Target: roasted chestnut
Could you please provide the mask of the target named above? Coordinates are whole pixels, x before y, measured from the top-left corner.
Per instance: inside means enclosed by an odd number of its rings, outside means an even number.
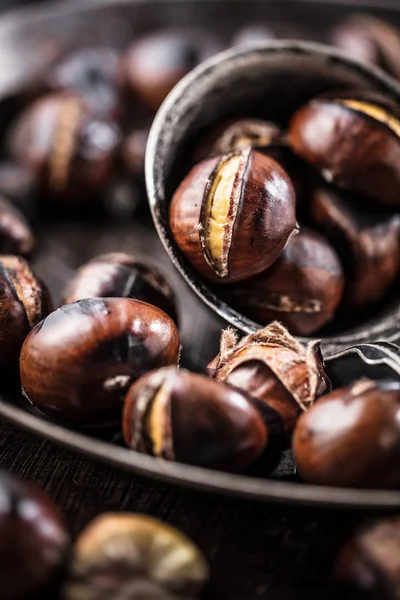
[[[325,179],[340,187],[362,195],[379,203],[400,207],[400,107],[394,102],[377,94],[356,92],[352,94],[334,94],[330,97],[316,98],[298,110],[293,116],[289,127],[288,140],[294,151],[319,170]]]
[[[295,209],[296,199],[291,181],[284,169],[274,160],[255,151],[249,147],[241,151],[205,160],[194,167],[175,192],[170,207],[170,227],[178,247],[196,271],[208,279],[222,283],[243,280],[264,270],[276,261],[291,236],[297,229]]]
[[[330,382],[325,372],[319,342],[313,341],[305,348],[292,337],[281,324],[274,322],[267,327],[238,341],[234,331],[229,329],[222,332],[220,353],[207,367],[208,374],[219,382],[224,382],[246,393],[258,401],[257,405],[265,416],[268,423],[271,419],[277,427],[276,433],[286,432],[288,439],[301,412],[308,411],[318,397],[330,390]]]
[[[183,29],[179,30],[164,30],[147,35],[133,42],[123,56],[121,69],[124,80],[129,88],[154,110],[157,110],[169,92],[179,80],[198,64],[219,51],[220,47],[212,35],[207,32],[194,29]]]
[[[21,600],[43,591],[46,586],[52,582],[66,557],[66,552],[69,545],[69,538],[57,508],[48,496],[37,486],[20,481],[1,470],[0,475],[0,568],[1,596],[2,600]]]
[[[332,319],[343,295],[344,281],[342,266],[336,253],[324,237],[310,230],[302,228],[299,234],[292,237],[278,260],[266,271],[242,282],[222,287],[219,293],[234,308],[261,325],[266,325],[275,319],[281,321],[293,335],[308,335],[318,330]]]
[[[129,389],[125,402],[123,418],[123,431],[126,444],[134,450],[162,458],[199,466],[228,471],[238,472],[242,471],[256,460],[263,450],[267,442],[267,431],[262,419],[258,412],[241,392],[203,376],[171,367],[155,371],[141,378]]]
[[[400,214],[391,215],[369,211],[364,202],[358,206],[356,200],[352,202],[328,187],[319,185],[310,196],[308,209],[314,225],[326,233],[336,248],[345,267],[346,275],[346,285],[344,297],[344,303],[347,308],[362,308],[383,298],[393,285],[400,272]]]
[[[21,212],[13,205],[4,198],[0,196],[0,253],[20,254],[24,255],[28,254],[32,251],[34,244],[34,236],[27,222]]]
[[[63,295],[65,305],[84,299],[96,297],[119,297],[134,298],[154,305],[161,309],[175,321],[177,320],[175,306],[174,292],[166,280],[156,268],[147,266],[128,254],[120,253],[110,253],[97,256],[93,258],[79,269],[76,275],[68,285]]]
[[[109,513],[101,515],[91,522],[79,536],[74,549],[68,578],[64,590],[64,600],[97,600],[101,599],[174,600],[182,599],[196,600],[209,577],[208,566],[201,552],[184,534],[172,527],[148,516],[125,513]]]
[[[10,255],[0,255],[0,370],[16,366],[22,345],[30,330],[51,311],[51,301],[47,288],[36,276],[32,271],[29,265],[23,258]]]
[[[103,425],[118,420],[124,395],[132,381],[154,368],[177,363],[180,349],[178,332],[172,320],[161,310],[149,304],[136,300],[121,298],[93,298],[64,306],[51,314],[35,328],[26,339],[21,352],[20,363],[21,380],[23,391],[31,403],[42,412],[54,418],[85,426]]]
[[[114,121],[93,115],[79,96],[72,93],[54,93],[38,100],[26,109],[20,116],[10,132],[8,143],[11,156],[22,166],[29,170],[41,183],[42,190],[53,196],[64,197],[69,201],[83,202],[86,193],[89,197],[103,188],[112,171],[113,161],[120,138],[119,128]]]
[[[360,380],[350,386],[336,390],[318,401],[309,411],[300,418],[295,429],[293,439],[293,450],[300,474],[311,483],[333,486],[375,488],[398,488],[400,484],[400,473],[398,467],[400,455],[400,382]]]

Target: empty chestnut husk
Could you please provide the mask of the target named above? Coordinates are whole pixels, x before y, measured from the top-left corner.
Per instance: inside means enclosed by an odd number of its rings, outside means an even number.
[[[199,549],[182,533],[173,527],[147,516],[128,513],[106,513],[92,521],[80,534],[74,548],[67,581],[64,587],[64,600],[97,600],[101,598],[149,600],[196,600],[209,577],[208,565]]]
[[[400,484],[400,473],[398,467],[400,455],[400,382],[360,380],[350,386],[336,390],[318,401],[307,413],[301,416],[294,431],[293,442],[293,451],[300,474],[309,482],[324,485],[334,486],[370,488],[398,488]]]
[[[69,538],[57,508],[50,498],[36,485],[20,481],[1,470],[0,475],[0,575],[2,600],[22,600],[40,593],[40,597],[44,597],[44,588],[52,582],[62,567],[69,545]]]
[[[132,381],[154,368],[177,363],[180,349],[179,334],[173,321],[160,309],[141,301],[123,298],[93,298],[64,306],[51,314],[32,330],[26,339],[21,352],[20,363],[21,382],[24,394],[37,409],[55,419],[83,426],[100,426],[118,421],[124,395]]]
[[[170,226],[176,244],[195,270],[208,279],[222,283],[243,280],[264,270],[276,261],[291,236],[297,229],[295,209],[296,200],[292,183],[286,172],[276,161],[255,151],[248,147],[242,151],[207,159],[194,167],[176,190],[170,205]]]
[[[305,160],[318,169],[325,179],[339,187],[364,196],[378,203],[400,207],[400,108],[395,102],[377,94],[355,92],[351,94],[334,94],[312,100],[295,113],[289,126],[288,139],[292,149]]]
[[[174,292],[168,282],[156,268],[148,266],[136,260],[133,256],[122,253],[110,253],[96,256],[78,270],[77,274],[67,286],[63,295],[63,304],[69,304],[84,299],[98,297],[119,297],[134,298],[156,306],[162,310],[176,322],[177,321]]]
[[[254,277],[232,285],[222,287],[219,293],[224,300],[238,311],[261,325],[266,325],[272,321],[277,320],[283,323],[293,335],[306,336],[317,331],[332,319],[343,295],[344,283],[343,269],[336,253],[323,236],[303,227],[298,235],[293,236],[277,261],[266,271]]]
[[[31,252],[34,246],[34,236],[23,214],[12,204],[3,197],[0,196],[0,253],[7,254],[27,255]]]
[[[267,430],[259,413],[241,392],[203,376],[171,367],[155,371],[138,380],[129,390],[125,402],[123,418],[123,430],[125,442],[132,449],[161,458],[214,469],[235,472],[243,471],[257,459],[265,447],[268,436]]]

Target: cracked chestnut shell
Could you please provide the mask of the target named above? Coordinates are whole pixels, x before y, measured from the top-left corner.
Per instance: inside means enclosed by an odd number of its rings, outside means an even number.
[[[0,255],[0,370],[16,366],[22,345],[30,330],[51,311],[51,301],[47,288],[36,276],[27,262],[21,257],[10,255]]]
[[[283,431],[289,437],[300,414],[308,410],[318,397],[330,390],[330,381],[325,373],[319,342],[311,341],[306,348],[295,340],[281,324],[274,322],[267,327],[238,341],[237,336],[231,328],[222,332],[220,353],[207,367],[208,374],[218,382],[224,382],[244,392],[258,401],[257,406],[264,415],[268,423],[274,423],[274,433],[280,435]]]
[[[310,230],[302,228],[299,234],[293,236],[279,258],[270,269],[254,277],[221,289],[220,295],[238,311],[261,325],[266,325],[272,321],[277,320],[283,323],[293,335],[307,336],[315,332],[332,319],[343,295],[344,283],[343,269],[336,253],[324,237]]]
[[[90,196],[101,190],[109,178],[113,167],[114,158],[120,139],[119,129],[115,122],[105,117],[100,117],[90,112],[83,99],[71,92],[49,94],[39,99],[25,109],[17,120],[9,134],[8,145],[11,156],[15,161],[32,173],[41,184],[42,191],[51,196],[82,202],[86,194]]]
[[[176,322],[175,298],[173,290],[167,281],[157,269],[144,264],[136,260],[133,256],[123,253],[109,253],[96,256],[80,268],[75,276],[66,287],[63,296],[63,304],[69,304],[84,299],[98,297],[119,297],[134,298],[156,306],[162,310]]]
[[[364,196],[382,204],[393,206],[400,206],[400,107],[392,101],[377,94],[367,93],[356,93],[347,95],[336,94],[329,97],[316,98],[298,110],[293,116],[289,127],[288,140],[294,151],[320,171],[325,179],[339,187]]]
[[[314,225],[326,233],[339,253],[346,271],[346,284],[344,296],[344,305],[348,308],[362,308],[383,298],[393,285],[400,272],[400,214],[391,215],[368,211],[365,202],[359,207],[354,199],[352,203],[342,194],[338,193],[326,186],[321,186],[316,188],[309,198],[309,213]]]
[[[200,163],[193,168],[177,189],[170,204],[170,225],[173,236],[179,248],[195,270],[208,279],[222,283],[243,280],[264,270],[277,260],[290,237],[297,228],[295,209],[296,201],[293,186],[287,173],[275,160],[247,148],[239,152],[211,158]]]
[[[318,401],[309,411],[300,418],[295,429],[293,439],[293,450],[300,474],[309,482],[329,486],[343,486],[371,488],[400,488],[400,474],[398,466],[400,457],[400,383],[388,381],[376,382],[368,380],[360,380],[350,386],[336,390]]]
[[[201,552],[185,535],[173,527],[147,516],[128,513],[108,513],[94,519],[80,534],[74,548],[70,569],[64,591],[64,600],[98,600],[103,597],[115,600],[133,599],[164,600],[177,600],[181,598],[192,600],[198,597],[209,576],[208,566]]]
[[[160,309],[141,301],[123,298],[93,298],[66,305],[52,313],[35,328],[26,339],[21,352],[20,363],[21,382],[24,393],[36,408],[53,418],[85,426],[103,425],[118,420],[124,395],[132,381],[154,368],[177,363],[180,349],[179,334],[173,321]]]
[[[57,508],[50,498],[36,485],[20,481],[3,471],[0,471],[0,568],[1,596],[2,600],[23,600],[29,596],[44,591],[45,586],[51,583],[58,572],[66,556],[69,544],[69,538]]]
[[[30,253],[34,246],[34,236],[23,214],[12,204],[3,197],[0,196],[0,252],[7,254],[19,254],[26,255]]]
[[[268,434],[262,419],[258,412],[241,392],[203,376],[170,367],[153,372],[138,380],[129,390],[125,400],[123,419],[123,431],[126,444],[132,449],[161,458],[209,468],[235,472],[243,471],[256,460],[263,450],[267,442]]]

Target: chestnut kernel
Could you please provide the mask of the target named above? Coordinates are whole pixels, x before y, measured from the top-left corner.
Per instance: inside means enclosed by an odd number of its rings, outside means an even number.
[[[295,193],[289,177],[282,167],[274,160],[247,147],[242,151],[205,160],[194,167],[179,186],[173,197],[170,207],[170,226],[178,247],[196,271],[207,278],[220,283],[243,280],[264,270],[276,261],[292,234],[297,231],[295,208]]]
[[[362,308],[383,298],[391,288],[400,272],[400,214],[390,215],[373,212],[369,213],[364,203],[357,211],[357,202],[348,202],[344,196],[327,187],[320,186],[314,190],[309,200],[309,212],[313,223],[329,237],[339,253],[345,267],[346,277],[346,286],[344,296],[344,303],[347,308]]]
[[[336,390],[321,399],[305,414],[299,420],[295,429],[293,439],[293,449],[299,471],[306,480],[312,483],[334,486],[344,486],[371,488],[398,488],[400,484],[400,476],[398,466],[400,455],[400,383],[394,382],[360,380],[350,386]]]
[[[262,419],[258,412],[241,392],[203,376],[170,367],[155,371],[138,380],[129,390],[126,397],[123,418],[123,431],[126,444],[134,450],[169,460],[216,469],[235,472],[243,471],[259,457],[267,442],[267,431]]]
[[[175,306],[174,292],[166,280],[156,268],[148,266],[138,261],[132,256],[122,253],[109,253],[96,256],[78,270],[77,274],[68,285],[63,295],[65,305],[88,298],[101,297],[119,297],[134,298],[156,306],[162,310],[175,321],[177,320]]]
[[[97,600],[101,598],[119,598],[159,600],[177,600],[183,598],[190,600],[197,598],[209,577],[208,564],[199,549],[182,533],[173,527],[147,516],[127,513],[106,513],[91,522],[79,536],[74,549],[68,578],[64,590],[64,600]]]
[[[385,97],[370,93],[358,94],[316,98],[298,110],[293,116],[289,127],[288,140],[294,151],[319,170],[326,180],[344,189],[360,194],[377,202],[392,206],[400,206],[400,107]]]
[[[172,320],[161,310],[149,304],[136,300],[121,298],[93,298],[66,305],[52,313],[35,328],[26,339],[21,352],[20,367],[22,388],[29,401],[42,412],[54,418],[85,426],[104,425],[118,420],[124,395],[132,381],[154,368],[177,363],[179,355],[179,334]]]
[[[66,557],[69,544],[69,538],[57,508],[48,496],[36,485],[20,481],[1,470],[0,475],[0,568],[1,596],[2,600],[22,600],[44,590],[46,586],[52,582]]]
[[[48,290],[32,271],[29,265],[23,258],[10,255],[0,255],[0,369],[16,366],[23,342],[31,329],[51,311],[51,302]]]
[[[221,288],[220,295],[237,310],[261,325],[266,325],[275,319],[282,322],[293,335],[305,336],[315,332],[332,319],[342,297],[344,285],[343,269],[336,253],[324,237],[310,230],[302,228],[299,234],[292,237],[278,260],[266,271],[242,282]]]
[[[3,197],[0,196],[0,252],[7,254],[16,254],[27,255],[32,251],[34,244],[34,236],[25,218],[17,208]]]
[[[244,392],[258,401],[257,405],[265,414],[267,419],[271,418],[271,409],[278,417],[284,431],[289,436],[301,412],[309,410],[318,397],[330,390],[330,381],[325,373],[319,342],[311,341],[306,348],[294,339],[282,325],[275,322],[253,334],[245,337],[239,341],[233,330],[229,329],[222,332],[220,353],[207,367],[208,374],[219,382],[224,382]]]

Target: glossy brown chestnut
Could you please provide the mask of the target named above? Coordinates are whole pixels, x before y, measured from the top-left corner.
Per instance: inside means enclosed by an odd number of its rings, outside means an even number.
[[[123,431],[126,444],[134,450],[169,460],[216,469],[235,472],[243,471],[259,457],[267,442],[267,430],[258,412],[241,392],[203,376],[170,367],[152,372],[139,380],[129,389],[125,402],[123,418]]]
[[[303,227],[299,234],[292,237],[280,257],[269,270],[242,282],[222,287],[219,293],[234,308],[261,325],[266,325],[275,319],[282,322],[293,335],[306,336],[318,330],[332,319],[343,294],[344,282],[343,269],[336,253],[323,236]]]
[[[30,253],[34,246],[34,236],[26,220],[20,211],[3,197],[0,196],[0,253],[5,253],[26,255]]]
[[[184,534],[171,526],[147,516],[128,513],[108,513],[100,516],[90,523],[79,536],[73,552],[69,575],[65,587],[64,600],[132,599],[143,600],[176,600],[180,599],[196,600],[209,576],[208,566],[201,552]]]
[[[133,42],[122,57],[121,68],[123,78],[129,88],[154,110],[157,110],[169,92],[179,80],[197,65],[217,52],[221,47],[208,32],[193,29],[182,29],[180,30],[164,30],[147,35]]]
[[[208,279],[222,283],[243,280],[264,270],[277,260],[290,237],[297,229],[295,210],[296,199],[291,181],[284,169],[274,160],[255,151],[248,147],[242,151],[205,160],[194,167],[175,192],[170,207],[170,227],[178,247],[196,271]]]
[[[119,128],[114,121],[93,115],[79,96],[69,92],[50,94],[36,101],[21,114],[10,133],[8,143],[12,158],[28,170],[41,182],[42,190],[58,198],[64,196],[70,201],[81,201],[85,199],[85,194],[91,194],[102,189],[110,176],[116,151],[120,138]]]
[[[314,190],[309,199],[309,213],[314,225],[326,233],[339,253],[346,270],[346,287],[344,297],[344,303],[347,308],[362,308],[383,298],[393,285],[400,272],[400,214],[391,215],[373,212],[369,212],[364,203],[351,202],[344,196],[325,186],[320,186]]]
[[[400,520],[398,516],[381,519],[376,519],[363,524],[353,537],[340,552],[335,569],[337,580],[351,584],[365,594],[369,599],[382,600],[395,600],[399,599],[400,545]]]
[[[294,151],[319,170],[326,180],[340,187],[362,195],[379,203],[394,206],[400,206],[400,107],[393,102],[377,94],[355,93],[351,95],[336,94],[331,97],[316,98],[298,110],[291,120],[288,136],[289,142]]]
[[[27,338],[21,351],[20,366],[22,388],[31,403],[42,412],[60,420],[64,420],[84,426],[104,424],[118,419],[124,394],[132,381],[154,368],[177,363],[179,354],[179,334],[172,320],[161,310],[149,304],[136,300],[121,298],[93,298],[64,306],[51,314],[34,329]]]
[[[0,369],[16,366],[23,342],[31,329],[51,311],[51,303],[48,291],[44,284],[40,281],[32,271],[29,265],[23,258],[10,255],[0,255]]]
[[[398,467],[400,456],[400,384],[396,382],[375,382],[367,380],[361,380],[348,387],[336,390],[318,401],[309,412],[300,418],[295,429],[293,439],[293,449],[300,474],[309,482],[323,485],[374,488],[398,488],[400,484],[400,473]]]
[[[283,429],[289,437],[301,412],[309,410],[318,397],[330,390],[330,381],[325,373],[319,342],[313,341],[305,348],[292,337],[282,325],[276,322],[238,341],[234,332],[229,329],[222,332],[220,353],[208,366],[207,371],[217,382],[224,382],[244,392],[259,401],[257,405],[262,410],[268,421],[273,418],[278,425],[277,433],[280,434]]]
[[[63,295],[63,303],[67,304],[88,298],[101,297],[119,297],[134,298],[156,306],[162,310],[176,322],[176,316],[174,292],[166,280],[155,267],[150,267],[136,260],[133,256],[122,253],[109,253],[97,256],[93,258],[79,269],[76,275],[68,285]]]
[[[45,493],[37,486],[20,481],[2,471],[0,475],[0,568],[1,596],[2,600],[22,600],[42,591],[53,579],[62,565],[70,542],[57,507]]]

